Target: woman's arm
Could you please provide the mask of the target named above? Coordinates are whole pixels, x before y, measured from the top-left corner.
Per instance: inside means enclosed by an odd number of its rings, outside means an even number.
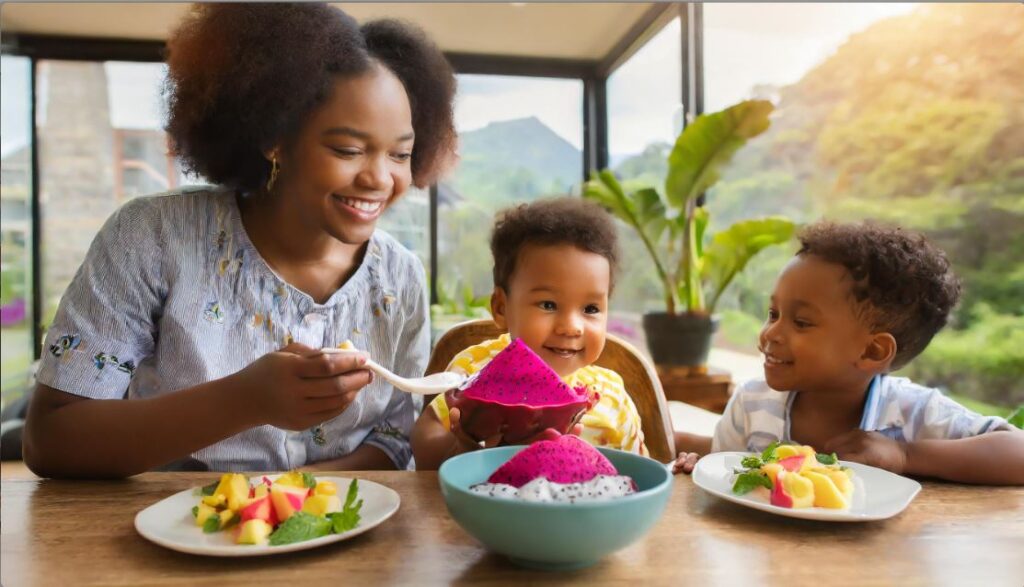
[[[63,478],[122,478],[161,466],[252,427],[267,424],[294,430],[307,428],[342,413],[369,379],[369,372],[359,368],[366,357],[355,353],[325,355],[299,345],[292,345],[281,351],[268,354],[231,376],[153,398],[124,400],[88,399],[38,384],[27,414],[23,453],[27,466],[39,476]]]
[[[362,444],[349,454],[336,459],[321,461],[303,468],[304,470],[317,471],[348,471],[371,470],[396,470],[395,462],[379,447],[369,444]]]
[[[27,415],[23,451],[25,463],[37,476],[62,478],[123,478],[158,467],[258,424],[249,402],[239,401],[239,389],[227,378],[177,392],[143,400],[103,400],[80,397],[41,384],[37,385]]]

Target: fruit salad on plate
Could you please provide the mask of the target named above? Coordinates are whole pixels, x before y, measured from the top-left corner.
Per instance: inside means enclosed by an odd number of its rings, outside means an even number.
[[[294,543],[348,531],[359,525],[362,500],[358,498],[358,484],[354,478],[349,485],[344,503],[338,495],[338,487],[332,481],[318,481],[311,473],[291,471],[272,480],[266,476],[250,479],[239,473],[225,473],[217,482],[199,489],[199,502],[192,510],[196,525],[206,534],[231,530],[236,544],[260,545],[267,544],[274,546]]]
[[[773,505],[785,508],[805,508],[816,507],[845,510],[850,508],[855,490],[853,471],[839,464],[836,454],[817,453],[812,447],[772,443],[762,453],[748,456],[741,461],[741,468],[735,470],[736,475],[732,490],[735,495],[744,495],[756,490]]]
[[[537,441],[516,454],[492,474],[485,482],[471,486],[469,491],[492,497],[538,502],[556,502],[571,503],[605,501],[637,492],[636,483],[628,476],[620,475],[612,463],[592,445],[574,435],[563,435],[554,440]]]

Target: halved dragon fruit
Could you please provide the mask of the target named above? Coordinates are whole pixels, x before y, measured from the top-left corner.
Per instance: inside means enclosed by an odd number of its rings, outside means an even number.
[[[446,402],[449,407],[460,409],[460,426],[467,435],[479,441],[501,434],[505,444],[514,444],[530,438],[549,428],[561,433],[567,433],[588,409],[597,403],[600,397],[583,386],[571,388],[563,382],[555,372],[520,339],[516,339],[460,388],[446,392]]]
[[[552,482],[562,484],[587,482],[599,475],[618,476],[618,472],[609,460],[590,444],[574,435],[564,435],[555,440],[545,440],[536,442],[516,454],[489,477],[487,482],[504,484],[519,488],[535,479],[543,477]]]

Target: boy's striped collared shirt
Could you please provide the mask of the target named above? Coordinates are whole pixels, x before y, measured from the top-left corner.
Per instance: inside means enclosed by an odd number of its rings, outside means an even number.
[[[996,416],[983,416],[964,407],[942,394],[939,390],[918,385],[906,378],[881,375],[873,378],[869,387],[860,426],[861,430],[878,432],[897,441],[912,441],[928,439],[956,439],[974,436],[997,430],[1016,429],[1004,419]],[[725,411],[716,428],[711,451],[761,451],[772,442],[793,443],[790,434],[790,411],[797,392],[776,392],[762,380],[752,380],[739,387],[730,399]]]

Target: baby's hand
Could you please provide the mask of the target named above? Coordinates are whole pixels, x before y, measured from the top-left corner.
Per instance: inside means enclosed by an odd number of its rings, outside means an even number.
[[[482,441],[477,441],[466,433],[461,427],[461,411],[457,408],[452,408],[449,413],[450,432],[456,437],[456,443],[451,452],[450,456],[484,448],[489,448],[497,446],[501,443],[504,430],[493,436]]]
[[[690,474],[693,470],[700,455],[692,452],[681,452],[672,464],[672,473],[677,474],[681,473]]]
[[[834,452],[842,459],[853,461],[872,466],[878,467],[901,475],[905,471],[907,457],[905,445],[876,432],[871,432],[855,429],[834,438],[826,443],[824,449],[825,453]]]
[[[557,429],[551,428],[546,428],[535,435],[531,437],[515,443],[528,445],[538,441],[549,440],[557,440],[560,436],[564,436]],[[582,434],[583,426],[581,423],[575,423],[566,435],[580,436]]]

